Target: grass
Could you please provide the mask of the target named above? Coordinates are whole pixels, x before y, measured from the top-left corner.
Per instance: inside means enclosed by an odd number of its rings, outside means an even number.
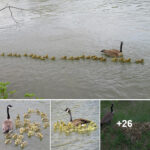
[[[114,106],[114,116],[112,121],[111,124],[104,126],[101,131],[101,149],[104,150],[150,150],[150,141],[149,143],[150,136],[150,132],[149,128],[150,127],[146,128],[144,123],[146,122],[150,122],[150,102],[148,101],[102,101],[101,104],[101,117],[103,117],[105,113],[106,113],[110,111],[110,107],[113,102]],[[115,124],[119,121],[123,121],[121,120],[132,120],[134,125],[135,123],[136,125],[137,126],[133,126],[131,131],[127,129],[119,127]]]

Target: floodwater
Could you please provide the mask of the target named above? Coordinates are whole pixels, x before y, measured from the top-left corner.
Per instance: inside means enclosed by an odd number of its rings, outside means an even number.
[[[99,144],[100,140],[99,139],[100,137],[99,132],[100,134],[99,127],[100,124],[99,121],[100,116],[99,111],[99,101],[95,100],[91,101],[74,100],[68,101],[59,101],[53,100],[51,103],[51,150],[89,150],[87,149],[94,150],[99,150]],[[98,127],[97,130],[94,131],[89,134],[83,134],[71,133],[70,135],[66,136],[66,134],[54,131],[53,126],[57,121],[63,121],[66,123],[70,121],[69,118],[70,120],[69,114],[64,111],[66,108],[70,108],[72,115],[73,119],[82,118],[90,120],[96,123]]]
[[[15,101],[1,101],[0,104],[0,125],[2,125],[3,121],[6,120],[7,116],[6,111],[7,105],[10,104],[14,107],[10,108],[10,116],[13,121],[16,119],[17,114],[20,114],[21,120],[23,119],[23,114],[27,112],[28,110],[28,108],[34,109],[35,110],[36,108],[40,110],[40,111],[45,113],[49,116],[47,117],[50,118],[50,102],[48,101],[43,101],[45,102],[39,101],[17,101],[13,100]],[[42,129],[42,132],[44,136],[42,141],[41,141],[36,137],[35,136],[30,138],[27,137],[25,133],[24,135],[24,140],[28,142],[28,146],[24,148],[27,150],[39,150],[43,149],[46,150],[50,150],[50,128],[46,128],[48,129]],[[15,146],[14,142],[12,142],[12,144],[5,145],[5,137],[3,136],[2,129],[0,131],[0,149],[5,150],[16,150],[21,148]],[[41,123],[41,118],[35,114],[33,114],[30,119],[31,121],[35,121]],[[16,133],[16,131],[14,128],[14,133]],[[18,134],[18,129],[17,132]]]
[[[48,61],[41,61],[23,57],[21,58],[0,57],[0,81],[9,81],[11,84],[8,89],[17,91],[12,98],[24,98],[24,93],[35,93],[38,97],[47,98],[75,98],[73,99],[82,98],[150,98],[150,58],[150,19],[149,15],[150,9],[150,0],[138,0],[134,1],[128,0],[91,0],[93,1],[85,0],[25,0],[21,1],[15,0],[0,0],[0,9],[7,5],[6,4],[29,10],[24,10],[12,9],[14,18],[18,21],[17,25],[10,16],[10,12],[6,9],[0,12],[0,52],[16,52],[21,54],[28,53],[35,53],[39,55],[57,56],[56,62]],[[123,50],[124,56],[133,60],[143,58],[145,61],[144,65],[138,64],[128,64],[112,63],[110,59],[105,63],[102,63],[94,61],[74,61],[74,62],[58,60],[61,56],[68,55],[66,56],[91,55],[101,56],[100,49],[119,48],[120,41],[124,41]]]

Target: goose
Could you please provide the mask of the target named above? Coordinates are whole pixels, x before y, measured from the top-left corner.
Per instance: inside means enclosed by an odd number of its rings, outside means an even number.
[[[110,123],[112,119],[114,114],[113,111],[113,103],[111,106],[111,111],[104,115],[103,119],[102,117],[101,125],[102,127],[105,123],[106,124]]]
[[[13,106],[12,105],[8,105],[7,108],[7,120],[4,121],[2,125],[3,132],[4,134],[9,132],[9,131],[13,130],[13,123],[10,119],[9,108]]]
[[[121,40],[120,49],[120,50],[113,49],[109,50],[106,50],[104,49],[100,51],[102,52],[106,55],[112,57],[118,57],[123,56],[122,51],[123,42]]]
[[[66,108],[65,110],[70,116],[70,122],[75,126],[76,126],[84,124],[90,123],[91,121],[84,119],[80,118],[78,119],[72,120],[72,116],[71,111],[69,108]]]

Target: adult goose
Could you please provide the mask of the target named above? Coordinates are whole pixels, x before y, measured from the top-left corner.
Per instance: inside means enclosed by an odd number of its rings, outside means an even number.
[[[115,57],[119,57],[123,56],[122,49],[123,43],[121,40],[120,46],[120,50],[113,49],[107,50],[104,49],[100,51],[103,52],[106,56]]]
[[[72,116],[71,111],[69,108],[66,108],[65,110],[70,116],[70,122],[75,126],[82,125],[83,124],[87,124],[91,122],[91,121],[84,119],[81,118],[72,120]]]
[[[8,105],[7,108],[7,120],[4,121],[2,125],[3,133],[7,133],[12,130],[13,130],[13,123],[10,119],[9,108],[13,106],[12,105]]]
[[[111,122],[113,118],[114,113],[113,112],[113,105],[112,103],[110,110],[111,108],[111,111],[105,114],[101,121],[101,126],[103,126],[105,124],[111,123]]]

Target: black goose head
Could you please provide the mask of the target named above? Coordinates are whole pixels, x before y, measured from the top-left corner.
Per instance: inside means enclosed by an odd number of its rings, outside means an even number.
[[[12,105],[8,105],[7,108],[13,107],[12,106]]]
[[[70,116],[70,122],[72,122],[72,118],[71,111],[69,108],[66,108],[65,110]]]
[[[71,112],[72,111],[68,108],[66,108],[65,111],[70,114]]]
[[[7,119],[10,119],[9,108],[13,106],[12,105],[8,105],[7,108]]]

